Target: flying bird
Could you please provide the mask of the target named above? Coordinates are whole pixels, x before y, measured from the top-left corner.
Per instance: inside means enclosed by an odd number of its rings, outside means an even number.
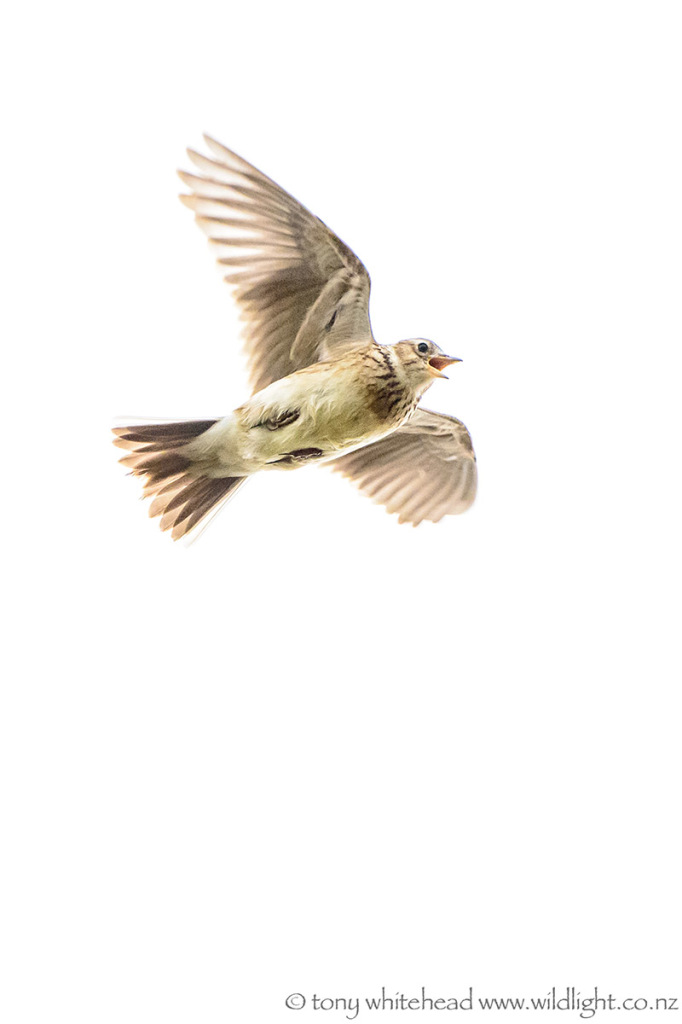
[[[357,256],[319,219],[264,174],[212,138],[204,136],[210,157],[188,149],[188,156],[200,173],[178,172],[190,192],[179,198],[194,212],[241,307],[252,393],[245,403],[221,419],[135,425],[115,428],[115,444],[128,452],[120,461],[144,481],[144,495],[152,498],[150,512],[176,540],[190,532],[218,508],[254,473],[266,470],[289,470],[324,461],[356,483],[363,492],[412,525],[465,511],[475,499],[477,477],[475,456],[468,430],[458,419],[417,407],[421,397],[447,366],[461,361],[445,354],[436,343],[420,337],[385,346],[374,341],[369,318],[370,278]]]

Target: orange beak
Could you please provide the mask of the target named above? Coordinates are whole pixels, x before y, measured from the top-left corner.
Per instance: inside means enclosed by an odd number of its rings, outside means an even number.
[[[449,365],[463,361],[459,358],[446,356],[444,355],[438,355],[430,357],[429,361],[429,365],[432,369],[432,376],[447,379],[447,376],[440,371]]]

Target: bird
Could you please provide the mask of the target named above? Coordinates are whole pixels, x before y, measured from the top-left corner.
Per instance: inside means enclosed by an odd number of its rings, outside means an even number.
[[[257,471],[287,471],[322,462],[344,475],[401,522],[416,525],[463,512],[474,502],[477,485],[476,460],[469,431],[459,419],[419,407],[420,399],[445,368],[462,360],[448,355],[433,341],[417,337],[384,346],[375,340],[369,318],[370,277],[360,259],[324,223],[261,171],[206,134],[207,156],[188,148],[187,153],[197,172],[177,172],[189,192],[179,196],[205,234],[241,310],[252,393],[242,405],[220,419],[132,424],[114,428],[114,444],[128,453],[120,461],[135,476],[143,478],[143,496],[152,498],[149,512],[176,541],[204,523]]]

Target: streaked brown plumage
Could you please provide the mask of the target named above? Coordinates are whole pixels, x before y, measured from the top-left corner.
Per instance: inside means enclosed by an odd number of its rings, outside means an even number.
[[[153,497],[149,514],[161,516],[161,529],[171,529],[173,538],[184,536],[221,505],[254,471],[291,469],[322,460],[355,481],[362,491],[407,522],[433,521],[464,511],[475,500],[476,464],[470,437],[464,425],[454,418],[416,408],[421,397],[444,367],[455,361],[426,339],[411,339],[388,347],[375,343],[369,322],[370,281],[364,266],[336,235],[274,182],[226,148],[206,136],[213,158],[187,151],[203,175],[179,174],[192,193],[181,197],[205,231],[242,308],[253,393],[249,400],[222,420],[140,425],[115,429],[115,443],[129,453],[120,461],[145,480],[144,494]]]

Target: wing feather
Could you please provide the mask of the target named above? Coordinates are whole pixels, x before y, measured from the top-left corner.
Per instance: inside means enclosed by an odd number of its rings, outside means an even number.
[[[320,220],[263,173],[212,138],[204,136],[210,157],[188,149],[189,158],[200,173],[178,172],[191,194],[180,197],[195,214],[196,221],[209,239],[220,267],[226,269],[225,279],[233,288],[245,322],[245,341],[254,391],[318,360],[338,355],[349,348],[373,341],[369,317],[370,280],[366,270],[354,253]]]
[[[443,516],[463,513],[474,501],[477,484],[476,462],[470,436],[465,426],[458,419],[419,408],[409,421],[388,437],[336,459],[330,465],[356,483],[360,490],[392,513],[399,513],[399,522],[409,522],[416,526],[423,520],[438,522]]]

